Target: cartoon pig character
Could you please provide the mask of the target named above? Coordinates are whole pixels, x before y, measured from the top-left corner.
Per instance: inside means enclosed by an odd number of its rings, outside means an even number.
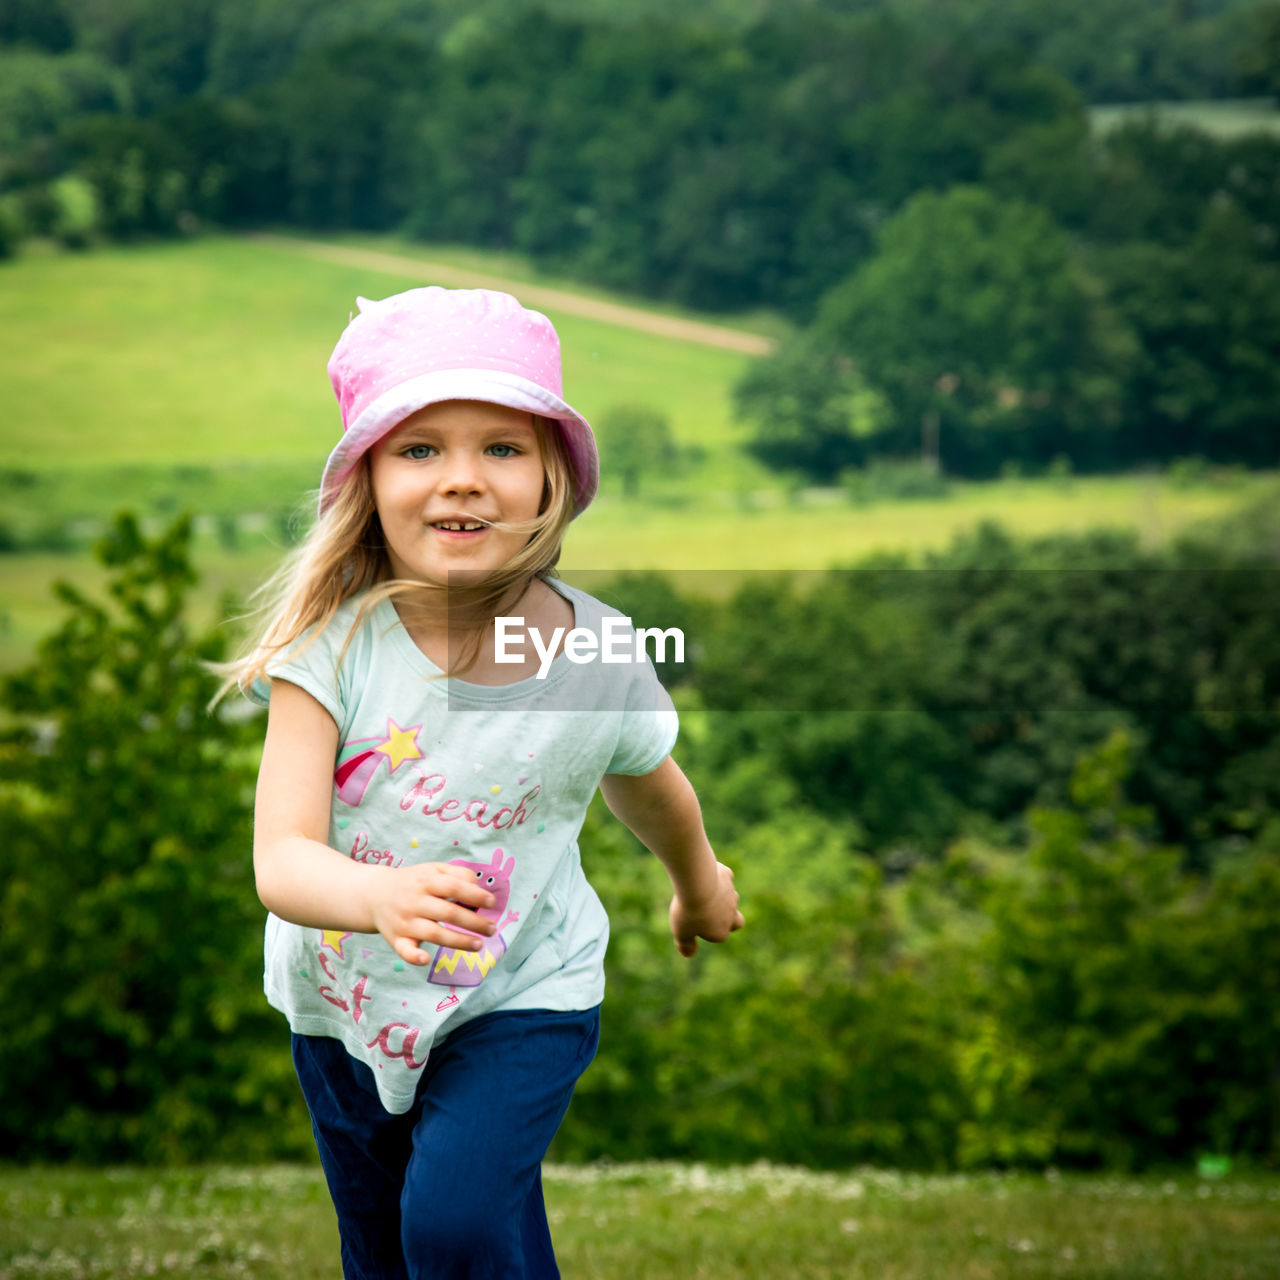
[[[476,910],[479,917],[496,922],[497,932],[490,937],[456,925],[450,927],[482,938],[484,945],[479,951],[463,951],[451,948],[442,948],[437,951],[428,976],[428,983],[450,986],[450,995],[437,1006],[438,1012],[458,1002],[456,987],[478,987],[507,948],[501,930],[506,924],[518,922],[518,913],[506,911],[510,895],[510,878],[514,865],[514,857],[504,857],[504,851],[498,847],[494,852],[492,862],[487,864],[460,859],[452,859],[450,864],[464,867],[474,872],[480,885],[494,896],[495,906]]]

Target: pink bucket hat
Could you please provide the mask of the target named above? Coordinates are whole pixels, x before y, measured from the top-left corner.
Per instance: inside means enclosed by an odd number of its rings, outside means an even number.
[[[357,298],[359,312],[343,332],[328,362],[328,373],[340,407],[344,434],[326,462],[318,503],[323,514],[363,455],[408,416],[431,404],[449,400],[473,400],[497,404],[553,419],[559,424],[576,479],[573,516],[580,514],[594,497],[598,483],[598,458],[593,433],[587,421],[563,400],[559,337],[543,314],[525,308],[510,294],[487,290],[452,290],[434,286],[415,288],[379,301]]]

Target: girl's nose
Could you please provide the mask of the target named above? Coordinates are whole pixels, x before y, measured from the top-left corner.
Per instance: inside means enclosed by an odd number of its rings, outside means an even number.
[[[444,494],[473,494],[481,492],[484,488],[482,470],[478,460],[468,451],[455,451],[445,455],[445,463],[439,475],[439,491]]]

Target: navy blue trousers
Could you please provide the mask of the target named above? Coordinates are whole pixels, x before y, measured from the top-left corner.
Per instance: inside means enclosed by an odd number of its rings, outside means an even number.
[[[541,1162],[568,1107],[575,1083],[595,1054],[599,1032],[599,1009],[584,1012],[518,1011],[490,1013],[465,1024],[431,1049],[412,1108],[402,1116],[387,1113],[377,1095],[372,1071],[332,1038],[293,1036],[294,1063],[310,1111],[319,1154],[338,1217],[345,1280],[559,1280],[541,1189]]]

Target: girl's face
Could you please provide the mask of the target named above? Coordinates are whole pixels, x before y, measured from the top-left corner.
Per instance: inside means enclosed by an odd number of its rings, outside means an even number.
[[[483,402],[448,401],[426,407],[412,415],[370,450],[370,471],[374,503],[380,519],[394,577],[447,585],[450,571],[490,572],[503,566],[529,542],[529,532],[496,530],[482,521],[527,522],[539,515],[546,475],[531,414]]]

